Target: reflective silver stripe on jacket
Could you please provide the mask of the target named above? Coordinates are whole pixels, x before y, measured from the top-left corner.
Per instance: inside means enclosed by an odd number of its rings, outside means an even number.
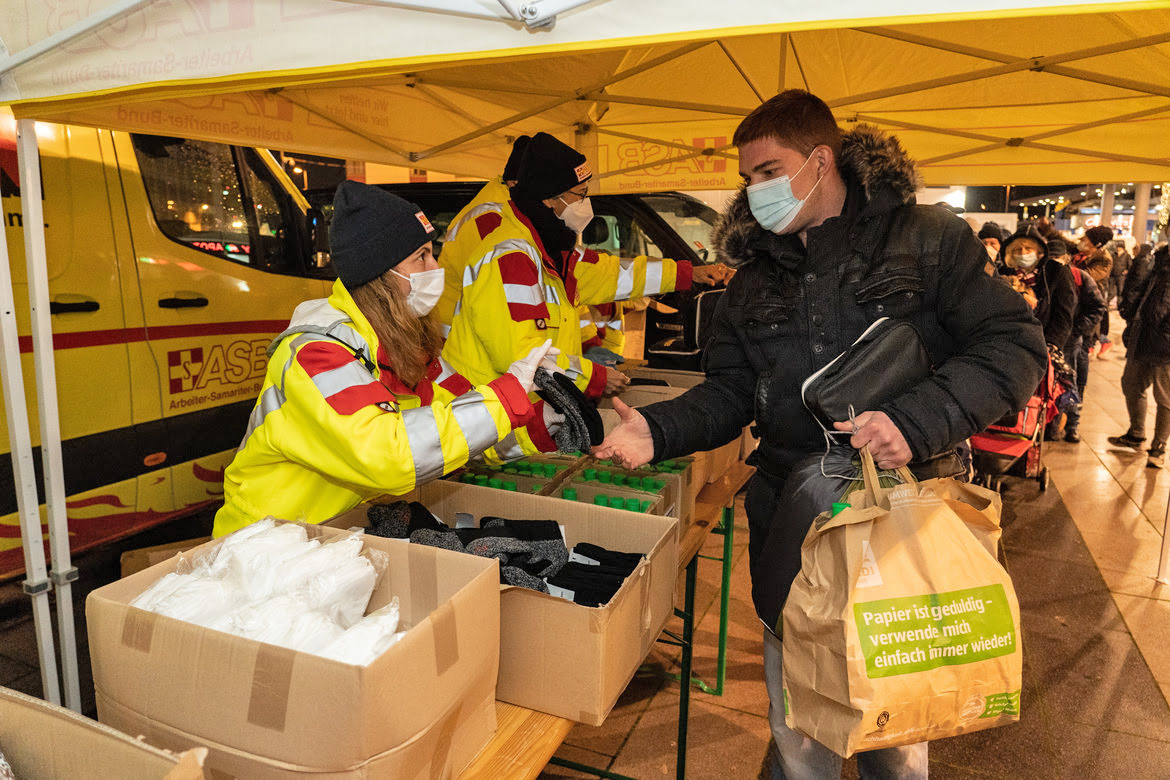
[[[506,461],[516,460],[524,457],[524,452],[517,439],[515,430],[503,438],[495,448],[497,456]]]
[[[326,398],[353,387],[362,387],[370,385],[380,385],[379,381],[375,378],[357,362],[351,361],[339,367],[318,373],[310,377],[322,396]]]
[[[458,397],[449,405],[454,417],[467,443],[470,457],[476,456],[498,442],[498,434],[496,424],[488,409],[483,395],[476,390]]]
[[[575,355],[568,355],[569,368],[564,372],[568,377],[575,382],[576,379],[584,375],[580,357]]]
[[[250,416],[247,427],[238,449],[241,451],[252,434],[262,423],[269,414],[281,408],[286,399],[280,388],[276,385],[272,385],[261,395]]]
[[[619,263],[619,271],[617,279],[616,292],[614,301],[628,300],[632,294],[634,283],[635,264],[631,260],[623,259]]]
[[[533,261],[538,275],[537,284],[543,287],[544,279],[541,257],[534,247],[527,242],[520,239],[507,239],[496,244],[492,251],[473,264],[469,265],[464,269],[463,280],[463,286],[468,287],[474,284],[484,268],[504,255],[516,252],[524,253]]]
[[[425,406],[402,411],[401,413],[415,469],[415,484],[420,485],[442,476],[445,463],[442,448],[440,432],[431,407]]]
[[[645,282],[643,290],[643,295],[654,295],[662,292],[662,287],[663,263],[658,260],[648,260],[646,264],[645,277]]]
[[[473,220],[486,213],[493,212],[498,214],[502,214],[502,208],[501,204],[494,202],[486,202],[473,208],[457,222],[449,226],[448,230],[444,237],[444,242],[454,241],[458,233],[464,225]]]

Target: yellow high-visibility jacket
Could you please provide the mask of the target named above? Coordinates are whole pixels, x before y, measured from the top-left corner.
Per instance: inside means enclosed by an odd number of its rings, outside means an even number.
[[[544,425],[541,404],[532,404],[518,381],[508,373],[475,387],[441,358],[434,359],[417,387],[408,389],[386,365],[388,360],[369,323],[339,280],[330,297],[299,304],[288,329],[271,342],[268,372],[239,449],[224,474],[224,505],[215,516],[214,533],[217,537],[269,516],[319,524],[378,494],[405,494],[416,486],[446,474],[481,453],[496,462],[521,456],[524,452],[556,450]]]
[[[619,355],[624,355],[625,337],[625,304],[617,303],[583,306],[579,310],[582,333],[582,349],[586,352],[594,346],[600,346]]]
[[[500,221],[489,216],[485,221],[478,218],[487,215],[501,216],[504,204],[510,199],[510,192],[500,176],[485,184],[476,195],[449,223],[438,259],[445,272],[445,287],[443,295],[435,308],[435,314],[443,325],[444,335],[448,336],[456,305],[461,297],[464,263],[451,261],[446,258],[466,258],[484,236],[480,232],[486,228],[489,233]]]
[[[444,262],[462,268],[462,289],[443,356],[473,383],[487,380],[548,338],[561,352],[556,362],[588,397],[599,397],[606,387],[605,369],[582,357],[582,339],[577,307],[688,289],[693,274],[690,262],[645,257],[621,258],[577,246],[559,263],[548,256],[530,222],[508,201],[500,212],[480,215],[482,240],[468,253],[443,252]]]

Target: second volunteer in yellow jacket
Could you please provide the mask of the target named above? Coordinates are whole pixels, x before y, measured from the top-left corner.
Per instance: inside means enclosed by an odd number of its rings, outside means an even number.
[[[457,468],[482,452],[490,459],[519,456],[521,449],[554,451],[553,435],[562,418],[541,402],[529,402],[535,370],[544,359],[555,356],[547,341],[535,345],[528,354],[475,386],[438,355],[442,341],[438,324],[429,314],[442,291],[443,275],[431,253],[434,229],[419,207],[375,187],[348,181],[338,187],[330,239],[333,264],[339,277],[329,298],[305,302],[296,308],[288,329],[272,341],[268,371],[241,446],[225,473],[225,504],[215,517],[214,534],[220,536],[268,516],[320,523],[380,493],[401,494]]]
[[[514,140],[511,152],[501,176],[488,181],[476,194],[472,200],[453,217],[443,238],[443,251],[448,252],[454,257],[466,257],[484,237],[479,232],[484,225],[494,224],[490,219],[486,221],[478,219],[487,214],[501,215],[505,205],[510,198],[510,188],[516,184],[521,160],[530,140],[530,136],[522,135]],[[455,308],[461,296],[463,267],[444,263],[440,254],[440,264],[445,272],[445,290],[435,310],[442,326],[444,337],[449,335]]]
[[[561,351],[556,360],[588,398],[617,394],[628,384],[628,377],[582,358],[580,326],[577,307],[688,289],[693,279],[707,284],[721,277],[725,269],[706,266],[692,269],[690,262],[642,257],[625,259],[577,246],[577,235],[594,218],[587,192],[592,173],[584,156],[546,133],[537,133],[525,149],[511,199],[498,210],[487,210],[461,229],[474,227],[478,242],[445,247],[440,262],[463,281],[443,356],[474,383],[486,380],[547,338]]]

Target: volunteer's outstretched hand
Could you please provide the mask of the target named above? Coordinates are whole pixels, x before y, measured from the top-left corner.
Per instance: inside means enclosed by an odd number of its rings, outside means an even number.
[[[618,395],[626,389],[630,383],[629,377],[623,373],[612,367],[604,368],[606,372],[606,385],[602,395],[605,397],[613,397]]]
[[[642,415],[616,397],[613,401],[614,410],[619,414],[620,422],[605,438],[601,445],[594,447],[591,454],[600,459],[610,459],[624,468],[636,468],[650,462],[654,454],[653,441],[648,423]]]
[[[854,431],[850,441],[851,446],[859,450],[867,444],[877,466],[882,469],[895,469],[908,464],[912,457],[911,450],[902,433],[884,412],[865,411],[849,421],[833,423],[838,431]]]
[[[527,356],[512,363],[506,371],[518,380],[526,392],[531,393],[534,389],[534,379],[537,368],[541,367],[551,371],[560,371],[555,364],[555,359],[560,353],[559,349],[551,347],[551,340],[546,340],[543,344],[532,349]]]

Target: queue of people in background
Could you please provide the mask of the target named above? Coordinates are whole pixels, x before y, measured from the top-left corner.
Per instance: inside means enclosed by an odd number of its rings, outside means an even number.
[[[984,222],[975,232],[992,258],[993,272],[1023,295],[1043,329],[1058,382],[1075,388],[1077,402],[1064,404],[1061,417],[1049,424],[1045,438],[1080,442],[1078,430],[1092,357],[1101,357],[1112,348],[1108,312],[1110,303],[1116,298],[1118,311],[1127,324],[1123,337],[1127,350],[1122,386],[1131,422],[1125,434],[1108,438],[1111,445],[1142,449],[1145,441],[1146,392],[1152,387],[1158,413],[1146,465],[1161,469],[1170,432],[1170,251],[1165,243],[1134,245],[1132,257],[1124,239],[1105,226],[1089,227],[1077,240],[1064,235],[1045,219],[1023,224],[1011,235],[994,222]]]

